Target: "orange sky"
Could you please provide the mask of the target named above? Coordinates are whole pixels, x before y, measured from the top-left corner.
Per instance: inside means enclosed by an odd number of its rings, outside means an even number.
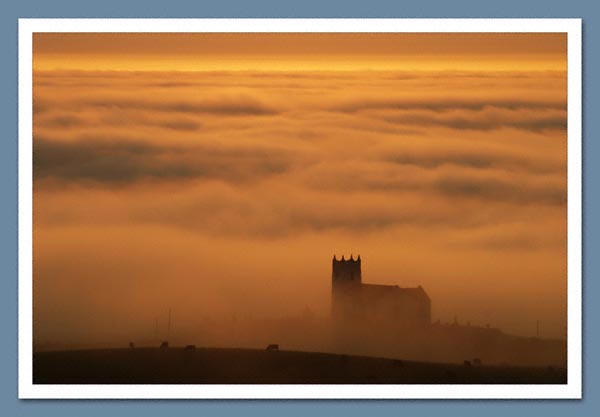
[[[125,325],[127,332],[140,331],[158,311],[172,305],[178,317],[238,314],[264,316],[296,314],[306,307],[324,316],[329,310],[331,255],[362,254],[364,282],[423,286],[432,298],[433,320],[489,323],[516,334],[533,335],[539,319],[542,337],[565,337],[566,318],[566,34],[34,34],[34,335],[38,340],[92,338]]]
[[[162,34],[158,36],[151,34],[67,34],[36,34],[34,41],[35,69],[136,70],[181,70],[185,71],[220,70],[410,70],[566,70],[566,34],[462,34],[458,33],[420,34],[297,34]]]

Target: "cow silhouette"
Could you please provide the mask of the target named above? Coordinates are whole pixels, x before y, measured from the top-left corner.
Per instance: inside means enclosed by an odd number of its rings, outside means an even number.
[[[279,345],[277,344],[269,344],[266,348],[267,351],[279,351]]]

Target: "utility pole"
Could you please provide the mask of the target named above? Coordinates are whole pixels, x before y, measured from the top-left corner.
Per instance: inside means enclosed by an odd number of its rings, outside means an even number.
[[[155,317],[154,330],[154,340],[155,342],[158,341],[158,319],[159,318]]]
[[[171,308],[169,308],[168,321],[167,338],[168,341],[170,339],[171,323]]]

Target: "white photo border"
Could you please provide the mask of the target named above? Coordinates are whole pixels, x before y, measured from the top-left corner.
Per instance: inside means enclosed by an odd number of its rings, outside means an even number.
[[[18,398],[23,399],[497,399],[582,399],[582,62],[581,19],[379,19],[319,19],[19,19],[18,154],[18,275]],[[512,385],[442,384],[325,385],[321,384],[304,385],[224,384],[188,385],[47,385],[33,384],[32,365],[33,361],[32,266],[33,245],[32,210],[33,161],[32,130],[32,39],[35,32],[145,32],[149,33],[186,32],[240,33],[247,32],[351,32],[363,33],[410,32],[416,33],[453,32],[475,33],[494,32],[532,33],[568,33],[568,169],[568,230],[567,250],[568,258],[568,312],[567,341],[568,351],[567,384],[555,385],[516,384]]]

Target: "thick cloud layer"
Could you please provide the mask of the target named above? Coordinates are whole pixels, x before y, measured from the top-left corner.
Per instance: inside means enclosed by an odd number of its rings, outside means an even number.
[[[42,137],[35,137],[33,153],[35,178],[41,183],[47,178],[58,180],[63,183],[82,182],[89,182],[93,185],[129,184],[133,182],[154,179],[168,181],[173,181],[200,178],[224,180],[236,184],[244,184],[258,178],[285,172],[292,162],[291,157],[281,150],[237,147],[219,148],[199,144],[191,146],[160,146],[141,140],[98,139],[93,137],[88,137],[75,141],[66,142],[49,140]]]
[[[140,320],[152,322],[156,309],[175,305],[178,315],[228,314],[285,315],[309,307],[320,314],[328,314],[330,256],[360,252],[365,262],[365,281],[411,286],[423,285],[433,299],[434,319],[450,320],[455,316],[476,323],[491,323],[513,333],[531,334],[539,318],[548,337],[564,337],[566,318],[566,74],[557,72],[283,72],[38,72],[34,76],[34,200],[36,313],[39,339],[51,338],[66,321],[78,337],[85,337],[85,327],[65,317],[76,316],[94,322],[98,333],[125,315],[133,332]]]

